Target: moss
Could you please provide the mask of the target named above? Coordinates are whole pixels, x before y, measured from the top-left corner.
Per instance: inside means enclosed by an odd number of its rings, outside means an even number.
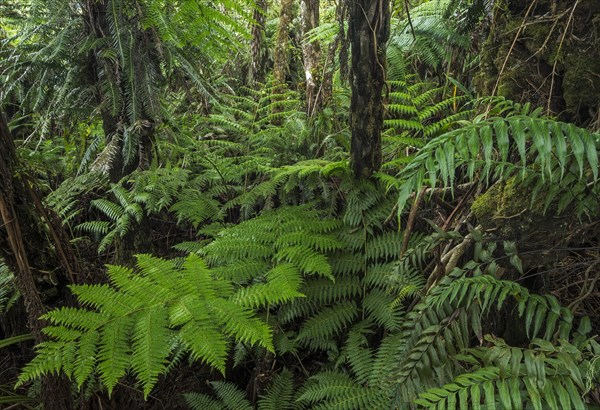
[[[565,69],[563,80],[563,94],[566,104],[566,108],[569,112],[578,116],[586,115],[588,110],[592,110],[598,106],[600,102],[600,79],[598,76],[600,72],[600,54],[593,61],[587,56],[577,54],[568,56],[569,65]]]
[[[551,111],[560,116],[561,120],[572,122],[582,126],[587,126],[600,106],[600,15],[600,0],[580,0],[571,21],[569,21],[573,5],[573,1],[561,0],[538,0],[524,27],[525,11],[530,3],[519,0],[505,0],[504,7],[498,7],[491,30],[481,49],[480,71],[473,83],[481,95],[490,95],[498,81],[496,94],[518,102],[528,102],[545,108],[550,100]],[[562,37],[569,22],[568,36]],[[520,39],[513,44],[517,31]]]
[[[471,207],[472,211],[479,222],[485,225],[490,225],[494,215],[496,214],[497,208],[496,204],[499,202],[502,197],[502,186],[497,184],[496,184],[485,193],[476,198]]]
[[[501,237],[514,237],[518,238],[549,218],[543,214],[542,203],[538,201],[532,205],[531,200],[531,190],[521,185],[519,177],[513,177],[505,182],[497,183],[485,193],[479,196],[473,203],[471,208],[479,223],[486,229],[498,230]]]

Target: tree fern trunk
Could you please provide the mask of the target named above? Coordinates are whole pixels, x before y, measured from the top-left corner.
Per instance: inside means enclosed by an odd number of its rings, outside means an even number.
[[[251,43],[251,64],[249,78],[249,82],[252,84],[256,82],[263,83],[265,79],[268,51],[265,43],[266,39],[265,24],[267,9],[267,0],[256,0],[256,7],[253,13],[253,18],[254,22],[251,31],[252,38]]]
[[[311,42],[307,41],[307,33],[319,25],[319,14],[320,0],[301,0],[301,7],[302,35],[303,40],[302,47],[305,77],[306,101],[306,111],[308,116],[311,117],[317,112],[321,105],[323,95],[321,87],[322,72],[322,68],[320,63],[321,51],[318,41]]]
[[[369,177],[380,168],[382,159],[381,146],[381,130],[383,123],[383,100],[382,93],[385,85],[386,65],[385,45],[388,39],[390,30],[390,14],[389,1],[383,0],[351,0],[349,7],[349,33],[352,53],[350,78],[352,94],[350,113],[350,127],[352,132],[351,149],[351,167],[356,178]]]
[[[289,35],[293,14],[293,0],[282,0],[279,20],[279,24],[274,54],[274,78],[276,82],[281,85],[285,84],[289,68],[288,57]]]

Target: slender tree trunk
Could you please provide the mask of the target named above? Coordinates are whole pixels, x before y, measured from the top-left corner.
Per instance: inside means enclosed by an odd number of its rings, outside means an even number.
[[[277,84],[282,85],[286,83],[286,76],[289,70],[288,54],[290,27],[293,15],[293,0],[282,0],[279,20],[279,24],[274,54],[274,79]]]
[[[37,343],[41,343],[46,339],[41,330],[45,324],[39,319],[46,311],[36,287],[35,281],[27,255],[23,234],[20,223],[20,215],[24,209],[17,210],[15,198],[17,194],[24,197],[26,189],[21,181],[13,184],[13,168],[16,158],[13,140],[3,113],[0,113],[0,168],[0,215],[3,229],[5,230],[12,255],[7,255],[5,260],[15,270],[16,285],[22,295],[26,311],[29,328],[33,334]],[[73,408],[69,382],[64,377],[51,375],[43,378],[42,390],[42,398],[45,410],[65,410]]]
[[[252,38],[251,43],[251,63],[249,77],[249,84],[260,83],[264,83],[266,71],[267,57],[265,23],[267,10],[267,0],[257,0],[255,9],[253,15],[254,22],[251,31]]]
[[[350,127],[352,132],[351,149],[351,167],[356,178],[362,178],[369,177],[380,168],[382,159],[381,146],[381,130],[383,123],[383,98],[382,93],[385,86],[386,74],[386,63],[385,46],[389,36],[390,28],[390,9],[389,0],[350,0],[349,9],[349,32],[351,47],[351,88]]]
[[[321,53],[320,45],[317,41],[309,42],[307,38],[307,33],[319,25],[319,14],[320,0],[301,0],[300,11],[302,26],[302,36],[303,40],[302,47],[306,87],[306,108],[307,114],[310,118],[318,111],[322,104],[323,93],[322,86],[322,67],[320,63]]]

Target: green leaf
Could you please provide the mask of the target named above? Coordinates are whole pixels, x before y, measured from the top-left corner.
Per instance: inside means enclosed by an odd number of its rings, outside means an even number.
[[[494,121],[494,128],[496,135],[497,142],[501,157],[501,161],[506,162],[508,158],[509,148],[509,144],[508,129],[507,125],[505,121],[501,119]]]
[[[0,349],[11,345],[20,343],[26,341],[33,340],[34,338],[33,334],[23,334],[21,335],[15,336],[7,338],[0,340]]]
[[[588,162],[592,171],[594,181],[598,181],[598,170],[599,166],[598,153],[598,146],[594,139],[594,135],[585,134],[584,139],[585,147],[585,151],[587,156]]]
[[[585,145],[581,137],[580,130],[579,128],[572,124],[566,125],[568,132],[568,137],[571,144],[573,154],[577,162],[579,169],[579,178],[582,178],[583,175],[584,165]]]
[[[495,388],[493,382],[489,381],[487,381],[483,383],[485,410],[495,410],[496,408],[495,397]]]
[[[524,131],[523,126],[520,119],[509,119],[509,123],[511,128],[513,138],[515,141],[522,164],[523,167],[525,167],[527,162],[526,153],[526,135]]]

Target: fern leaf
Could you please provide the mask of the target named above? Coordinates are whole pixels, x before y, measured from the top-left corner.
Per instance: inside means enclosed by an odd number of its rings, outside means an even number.
[[[284,410],[297,408],[294,402],[293,375],[289,370],[285,369],[282,372],[275,375],[269,387],[264,395],[260,396],[258,403],[258,410]]]
[[[166,310],[159,306],[155,306],[148,309],[140,314],[140,316],[136,321],[135,328],[133,332],[132,358],[131,360],[132,368],[142,384],[145,398],[147,397],[157,380],[159,375],[165,370],[166,360],[171,351],[171,343],[172,333],[167,329],[168,318]]]

